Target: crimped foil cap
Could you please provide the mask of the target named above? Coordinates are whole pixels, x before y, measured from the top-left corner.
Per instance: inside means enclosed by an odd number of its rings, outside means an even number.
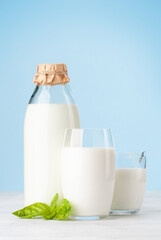
[[[70,79],[69,79],[67,71],[67,68],[65,64],[38,64],[37,69],[37,74],[34,75],[35,77],[33,81],[34,83],[38,85],[38,86],[42,84],[43,85],[50,85],[50,86],[58,84],[62,84],[64,85],[69,82]]]

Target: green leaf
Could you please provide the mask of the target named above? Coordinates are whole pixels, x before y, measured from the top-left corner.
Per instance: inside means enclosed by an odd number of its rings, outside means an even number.
[[[49,206],[47,204],[43,203],[35,203],[33,204],[28,206],[20,210],[16,211],[13,213],[14,215],[19,217],[22,218],[31,218],[39,216],[46,217],[47,217],[51,215],[51,211]]]
[[[56,210],[58,202],[58,196],[59,198],[58,193],[56,193],[52,200],[50,204],[50,208],[52,209],[52,212]]]
[[[60,220],[67,219],[71,212],[71,206],[68,200],[67,199],[63,199],[59,204],[56,210],[56,216],[55,214],[54,219]]]
[[[56,194],[52,200],[50,206],[44,203],[35,203],[24,208],[14,212],[13,214],[18,217],[23,218],[35,218],[40,216],[41,217],[44,219],[48,220],[51,219],[59,220],[63,220],[67,219],[71,212],[71,207],[69,202],[67,199],[63,199],[58,205],[58,194]]]

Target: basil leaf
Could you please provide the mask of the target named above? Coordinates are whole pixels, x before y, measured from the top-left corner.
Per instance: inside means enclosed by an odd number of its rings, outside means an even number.
[[[68,200],[67,199],[63,199],[59,204],[57,207],[56,212],[56,216],[55,214],[54,219],[60,220],[67,219],[71,212],[71,206]]]
[[[50,208],[47,204],[43,203],[35,203],[33,204],[28,206],[20,210],[16,211],[13,213],[14,215],[19,217],[22,218],[30,218],[39,216],[46,217],[51,216],[51,212]]]
[[[57,207],[58,201],[58,196],[59,198],[58,193],[56,193],[52,200],[50,204],[50,209],[51,207],[52,212],[55,212]]]

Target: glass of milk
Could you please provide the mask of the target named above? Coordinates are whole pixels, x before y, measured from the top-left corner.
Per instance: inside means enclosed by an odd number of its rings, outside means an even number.
[[[146,158],[145,153],[144,151],[141,155],[133,153],[118,153],[116,161],[115,180],[115,185],[112,206],[111,214],[117,215],[126,214],[138,213],[142,205],[143,200],[146,187]]]
[[[64,141],[64,145],[62,151],[62,184],[63,196],[69,200],[71,204],[72,208],[71,219],[87,220],[91,220],[98,219],[104,217],[108,215],[111,208],[112,198],[114,189],[115,171],[115,154],[111,132],[110,130],[104,129],[67,129],[65,133]]]

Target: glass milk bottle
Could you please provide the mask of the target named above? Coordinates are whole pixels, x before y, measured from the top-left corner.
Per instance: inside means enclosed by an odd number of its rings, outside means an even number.
[[[67,73],[67,69],[65,64],[39,64],[37,68],[37,73],[33,81],[37,85],[31,97],[27,107],[24,125],[24,184],[25,206],[37,202],[44,202],[49,204],[53,196],[57,193],[62,197],[62,192],[60,171],[61,161],[61,151],[63,142],[64,132],[66,128],[79,128],[80,124],[79,115],[77,107],[72,96],[70,88],[68,83],[69,79]]]

